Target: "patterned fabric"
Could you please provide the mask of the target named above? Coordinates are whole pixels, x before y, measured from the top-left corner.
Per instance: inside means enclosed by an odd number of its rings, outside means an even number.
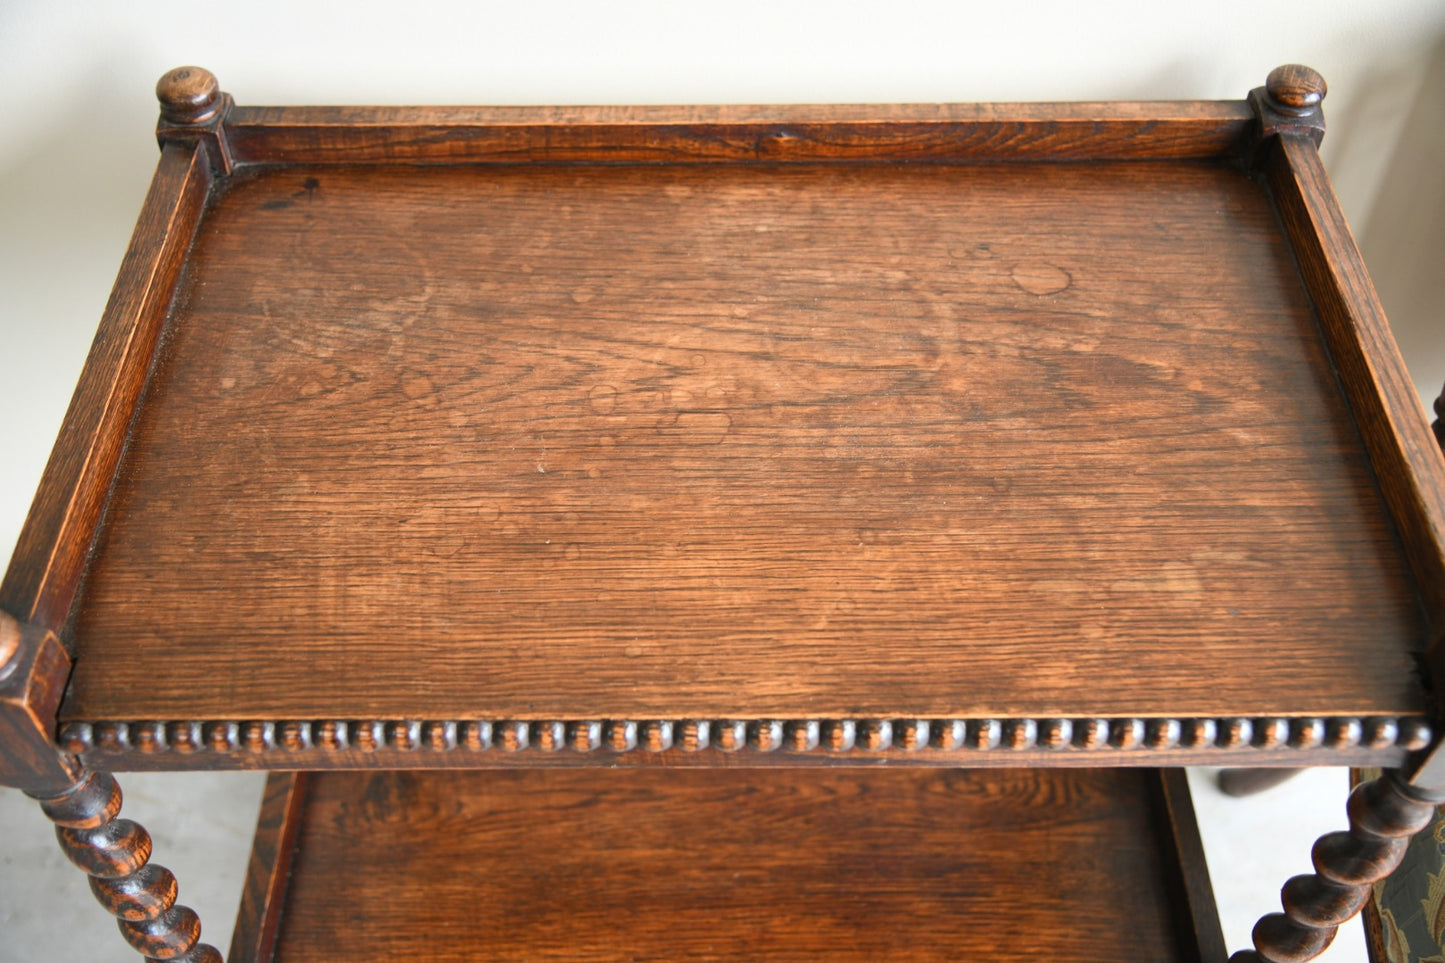
[[[1399,868],[1389,877],[1375,885],[1371,900],[1365,909],[1367,938],[1372,963],[1445,963],[1445,805],[1437,810],[1434,824],[1414,837]],[[1380,770],[1352,771],[1352,780],[1355,784],[1376,777]]]

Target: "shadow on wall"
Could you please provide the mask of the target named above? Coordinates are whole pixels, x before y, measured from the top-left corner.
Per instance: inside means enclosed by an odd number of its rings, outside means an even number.
[[[1431,51],[1400,136],[1388,161],[1367,221],[1359,233],[1359,243],[1414,383],[1428,407],[1445,383],[1445,37]]]

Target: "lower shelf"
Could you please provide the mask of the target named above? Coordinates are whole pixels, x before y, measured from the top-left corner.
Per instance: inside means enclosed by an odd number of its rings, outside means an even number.
[[[1223,960],[1223,949],[1182,773],[1145,770],[738,770],[587,769],[567,770],[336,773],[271,776],[231,960],[769,960]]]

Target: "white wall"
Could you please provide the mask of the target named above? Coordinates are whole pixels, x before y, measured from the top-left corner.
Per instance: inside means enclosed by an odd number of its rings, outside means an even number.
[[[1110,2],[963,3],[607,2],[300,3],[269,0],[231,5],[0,0],[0,331],[0,559],[8,558],[120,260],[155,160],[153,83],[169,67],[192,62],[212,69],[241,103],[641,103],[1240,98],[1279,62],[1308,62],[1330,81],[1325,159],[1376,276],[1421,391],[1434,393],[1445,378],[1440,320],[1445,213],[1445,4],[1437,0],[1317,0],[1313,4]],[[0,879],[9,899],[20,887],[18,872]]]

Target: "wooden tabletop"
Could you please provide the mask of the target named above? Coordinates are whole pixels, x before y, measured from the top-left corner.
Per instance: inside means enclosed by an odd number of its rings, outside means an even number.
[[[290,166],[239,170],[210,203],[190,255],[70,627],[76,665],[61,719],[937,717],[1420,713],[1426,703],[1412,671],[1425,639],[1420,602],[1266,187],[1229,162],[1178,161],[1037,164]]]

